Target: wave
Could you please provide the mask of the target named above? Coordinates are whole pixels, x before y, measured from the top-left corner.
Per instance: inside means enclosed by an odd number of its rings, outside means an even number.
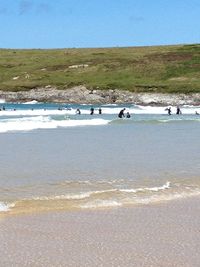
[[[80,200],[88,198],[94,195],[101,195],[109,193],[118,193],[122,192],[129,193],[133,193],[149,191],[156,192],[163,190],[169,189],[170,187],[170,182],[166,182],[164,185],[156,187],[148,187],[132,189],[122,189],[116,188],[101,190],[88,191],[86,192],[74,193],[51,196],[46,196],[36,197],[32,199],[34,200],[38,200],[42,201],[51,200]]]
[[[51,200],[79,200],[83,199],[88,198],[94,193],[92,192],[82,192],[84,193],[74,194],[69,194],[61,195],[51,196],[47,197],[49,196],[37,197],[33,198],[33,200],[38,200],[42,201]]]
[[[114,124],[121,124],[119,125],[128,124],[156,124],[173,123],[185,123],[196,122],[200,122],[200,116],[196,116],[190,117],[186,116],[181,118],[175,117],[167,117],[163,118],[159,117],[155,118],[149,117],[141,117],[135,116],[133,115],[131,119],[124,118],[122,119],[115,118],[109,123]]]
[[[167,114],[166,108],[168,108],[169,107],[152,106],[145,106],[137,105],[138,110],[135,110],[135,114],[147,114],[158,115],[162,115]],[[200,106],[194,106],[190,105],[192,106],[182,106],[181,111],[183,115],[191,115],[195,114],[196,111],[200,111]],[[177,107],[173,106],[171,106],[172,115],[176,115]]]
[[[0,121],[0,133],[4,133],[12,131],[29,131],[39,129],[52,129],[64,127],[87,126],[92,126],[105,125],[109,123],[111,121],[102,119],[78,120],[72,120],[68,119],[62,120],[52,120],[50,117],[46,116],[39,116],[37,117],[28,117],[12,119],[4,119]]]
[[[5,99],[0,99],[0,104],[2,104],[6,102]]]
[[[48,109],[24,109],[14,110],[14,108],[12,109],[6,109],[5,111],[1,111],[0,114],[0,116],[5,117],[5,116],[9,117],[13,117],[30,116],[43,116],[60,115],[73,115],[75,114],[75,110],[66,110]]]
[[[147,187],[143,188],[131,189],[120,189],[121,192],[134,193],[140,192],[151,191],[157,192],[161,190],[165,190],[170,188],[170,184],[172,184],[168,181],[167,183],[162,186],[156,187]]]
[[[183,192],[160,195],[155,195],[148,197],[139,198],[134,201],[138,204],[149,204],[153,203],[169,201],[173,200],[186,198],[191,197],[199,196],[200,194],[200,190],[198,189],[188,192]],[[129,204],[131,204],[130,202]]]
[[[105,185],[107,188],[99,190],[91,190],[91,186],[96,188],[99,184],[89,185],[85,189],[85,191],[81,191],[77,186],[70,188],[71,192],[65,194],[61,194],[45,196],[39,196],[31,197],[15,200],[11,205],[4,202],[0,202],[0,212],[14,212],[18,213],[27,211],[48,210],[52,210],[61,209],[65,210],[70,209],[96,209],[128,206],[154,204],[154,203],[163,202],[197,196],[200,196],[200,189],[199,185],[192,185],[176,183],[173,184],[169,181],[168,181],[162,185],[145,187],[128,187],[132,185],[128,183],[112,184],[114,185],[109,184]],[[69,190],[68,186],[66,190]],[[61,189],[65,189],[65,187]]]
[[[48,196],[38,197],[32,198],[35,200],[59,200],[57,199],[64,200],[79,200],[88,198],[92,196],[93,195],[95,195],[107,193],[114,192],[118,191],[118,189],[110,189],[106,190],[101,190],[93,191],[81,192],[77,194],[78,193],[72,194],[68,194],[52,196],[46,197]]]

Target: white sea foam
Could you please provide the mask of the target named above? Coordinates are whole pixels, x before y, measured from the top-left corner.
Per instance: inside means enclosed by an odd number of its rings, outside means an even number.
[[[6,102],[5,99],[0,99],[0,104],[2,104]]]
[[[21,104],[37,104],[39,102],[37,100],[33,100],[31,101],[29,101]]]
[[[0,123],[0,132],[3,133],[11,131],[28,131],[38,129],[52,129],[61,127],[65,127],[86,126],[92,126],[105,125],[109,123],[111,121],[102,119],[78,120],[52,120],[50,117],[46,116],[40,116],[36,117],[28,117],[12,119],[1,120]]]
[[[92,190],[90,193],[90,191],[88,192],[84,192],[77,194],[79,193],[75,194],[66,194],[62,195],[50,196],[36,197],[32,199],[34,200],[38,200],[42,201],[51,200],[79,200],[83,199],[88,198],[93,194]]]
[[[103,190],[91,191],[76,193],[65,194],[53,196],[48,196],[36,197],[32,199],[35,200],[41,200],[39,201],[48,200],[79,200],[88,198],[93,195],[107,193],[111,192],[115,192],[119,190],[115,189],[109,189],[107,190]]]
[[[0,202],[0,212],[5,212],[10,210],[10,208],[14,207],[14,204],[9,204],[2,202]]]
[[[199,189],[198,189],[188,192],[184,192],[167,194],[157,195],[153,195],[149,197],[140,198],[136,198],[134,199],[134,203],[143,204],[149,204],[159,202],[169,201],[173,200],[186,198],[191,197],[199,196],[200,194],[200,193]],[[129,205],[131,202],[130,200],[130,202]]]
[[[114,200],[98,200],[100,199],[92,201],[91,201],[87,203],[80,205],[80,208],[85,209],[89,209],[102,208],[106,208],[117,207],[122,206],[122,203],[118,201]]]
[[[131,109],[135,114],[153,114],[158,115],[167,114],[166,107],[152,106],[143,106],[137,105],[138,109],[135,109],[133,106],[133,110]],[[200,110],[200,106],[184,106],[180,108],[183,115],[190,115],[195,114],[195,111],[199,111]],[[172,114],[176,114],[177,108],[176,106],[171,106],[171,108]]]
[[[163,186],[155,187],[146,187],[142,188],[130,189],[119,189],[119,191],[123,192],[132,193],[143,192],[148,191],[152,191],[157,192],[161,190],[165,190],[170,188],[170,183],[169,181],[167,182]]]
[[[33,109],[26,110],[28,109],[21,109],[11,110],[6,109],[5,111],[1,111],[0,114],[0,116],[10,116],[14,117],[27,116],[43,116],[60,115],[64,115],[75,114],[75,111],[62,110],[52,109]]]

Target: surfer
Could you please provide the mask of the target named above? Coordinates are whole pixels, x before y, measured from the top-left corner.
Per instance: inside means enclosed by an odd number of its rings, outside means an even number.
[[[199,114],[196,110],[195,113],[196,115],[200,115]]]
[[[98,111],[99,111],[99,114],[102,114],[102,109],[100,107]]]
[[[119,113],[118,116],[120,118],[125,117],[124,113],[125,109],[124,107]]]

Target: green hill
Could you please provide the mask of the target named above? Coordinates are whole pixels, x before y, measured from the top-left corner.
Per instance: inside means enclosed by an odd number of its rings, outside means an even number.
[[[0,90],[9,91],[27,90],[50,85],[59,89],[64,89],[72,87],[76,85],[84,85],[88,88],[111,89],[124,89],[135,92],[152,92],[175,93],[195,93],[200,92],[200,44],[195,44],[191,45],[164,46],[146,47],[132,47],[122,48],[60,49],[46,50],[40,49],[26,50],[0,49]]]

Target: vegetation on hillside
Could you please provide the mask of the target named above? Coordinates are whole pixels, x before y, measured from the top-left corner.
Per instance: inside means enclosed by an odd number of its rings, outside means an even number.
[[[145,47],[110,48],[60,49],[46,50],[40,49],[26,50],[0,49],[0,89],[6,91],[28,90],[33,88],[44,87],[49,85],[62,89],[70,88],[76,85],[84,85],[88,88],[97,89],[125,89],[130,91],[139,92],[187,93],[194,92],[200,92],[200,44],[192,45],[165,46]]]

